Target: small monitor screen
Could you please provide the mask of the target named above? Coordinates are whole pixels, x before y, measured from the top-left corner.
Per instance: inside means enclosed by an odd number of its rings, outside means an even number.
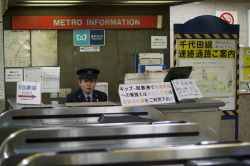
[[[186,66],[182,67],[174,67],[170,68],[170,69],[164,80],[164,82],[170,82],[171,80],[178,79],[185,79],[189,78],[190,75],[192,71],[192,66]]]

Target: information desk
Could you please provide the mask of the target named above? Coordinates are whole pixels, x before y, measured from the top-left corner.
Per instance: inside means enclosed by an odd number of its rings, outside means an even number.
[[[226,105],[225,104],[225,103],[221,101],[216,100],[209,98],[200,98],[202,99],[197,99],[192,101],[186,102],[178,102],[171,104],[151,105],[155,108],[161,111],[161,113],[165,116],[166,120],[170,121],[174,121],[178,120],[179,121],[183,121],[201,123],[209,127],[214,130],[219,135],[221,116],[222,111],[218,108]]]

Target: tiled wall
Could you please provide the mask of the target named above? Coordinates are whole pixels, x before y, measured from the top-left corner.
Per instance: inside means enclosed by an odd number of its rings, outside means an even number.
[[[216,16],[216,11],[237,11],[237,22],[240,26],[240,41],[239,45],[242,47],[248,47],[248,30],[247,21],[248,23],[247,12],[250,7],[250,1],[248,0],[204,0],[203,2],[174,6],[170,8],[170,54],[171,59],[170,60],[171,64],[173,64],[173,40],[174,42],[173,35],[173,25],[176,23],[182,24],[191,19],[198,16],[203,15],[212,15]],[[250,116],[250,110],[247,104],[247,99],[249,102],[250,96],[245,96],[241,95],[239,99],[240,100],[239,117],[239,140],[244,141],[250,141],[249,138],[250,131],[249,127],[249,123],[246,119]],[[221,122],[221,126],[220,135],[221,139],[226,141],[235,139],[235,120],[224,120]]]

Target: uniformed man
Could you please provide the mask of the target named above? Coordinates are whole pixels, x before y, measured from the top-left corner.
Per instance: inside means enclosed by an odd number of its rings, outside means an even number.
[[[107,94],[105,93],[94,89],[97,83],[97,77],[100,72],[99,70],[92,68],[83,68],[85,69],[81,69],[76,72],[79,77],[78,83],[81,88],[81,89],[78,90],[67,95],[66,103],[67,102],[100,102],[107,101]]]

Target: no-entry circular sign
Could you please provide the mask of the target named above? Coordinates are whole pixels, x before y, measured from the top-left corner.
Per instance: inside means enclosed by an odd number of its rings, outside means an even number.
[[[227,12],[223,13],[220,15],[220,18],[224,20],[230,24],[234,24],[234,19],[233,15]]]

